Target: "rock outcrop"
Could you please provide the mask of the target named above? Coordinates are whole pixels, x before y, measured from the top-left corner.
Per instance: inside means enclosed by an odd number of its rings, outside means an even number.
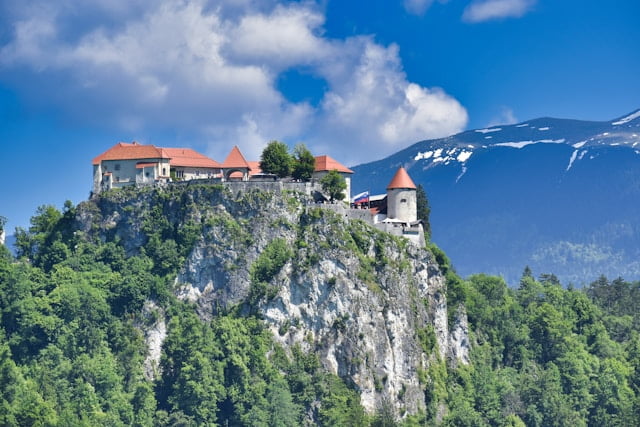
[[[371,413],[389,403],[398,416],[415,413],[425,408],[423,387],[417,373],[446,358],[468,364],[468,329],[464,310],[458,311],[451,329],[448,324],[445,281],[431,252],[405,240],[377,230],[361,221],[351,220],[312,202],[303,192],[244,189],[236,184],[233,190],[220,186],[173,187],[102,195],[79,207],[78,216],[81,229],[88,233],[96,233],[103,239],[114,237],[123,242],[128,253],[136,253],[146,242],[143,224],[146,216],[161,214],[177,231],[186,227],[197,228],[199,232],[176,279],[175,293],[178,297],[193,302],[203,320],[232,309],[239,309],[242,314],[258,314],[285,349],[299,345],[304,351],[317,353],[325,369],[340,376],[360,393],[363,406]],[[152,375],[158,359],[158,342],[164,335],[163,323],[156,320],[147,335],[150,353],[147,375]],[[149,306],[147,311],[159,313],[156,307]]]

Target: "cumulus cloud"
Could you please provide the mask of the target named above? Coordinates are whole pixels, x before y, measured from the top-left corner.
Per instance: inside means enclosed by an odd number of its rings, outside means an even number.
[[[463,15],[463,21],[474,23],[498,19],[509,18],[517,18],[522,16],[533,8],[537,0],[475,0],[465,8]]]
[[[466,110],[442,89],[424,87],[410,81],[403,71],[397,45],[381,46],[369,37],[358,36],[345,39],[330,39],[323,35],[324,15],[313,3],[252,2],[241,0],[209,2],[205,0],[123,1],[52,2],[34,0],[27,6],[0,7],[5,23],[12,31],[0,49],[0,76],[33,104],[56,108],[73,120],[93,122],[106,127],[115,126],[133,135],[150,130],[168,130],[208,145],[212,156],[221,160],[233,144],[239,145],[249,157],[256,158],[268,140],[279,139],[294,143],[304,139],[313,148],[354,162],[376,159],[418,139],[441,136],[459,131],[467,124]],[[279,74],[302,66],[317,78],[326,82],[326,90],[317,106],[302,102],[292,102],[276,88]]]
[[[412,14],[418,15],[422,15],[430,8],[434,1],[435,0],[404,0],[403,4],[406,11]],[[447,3],[449,0],[437,0],[441,3]]]
[[[519,121],[515,115],[514,111],[510,108],[506,106],[502,106],[500,112],[500,113],[492,118],[487,125],[487,127],[492,127],[502,125],[509,125],[517,123]]]

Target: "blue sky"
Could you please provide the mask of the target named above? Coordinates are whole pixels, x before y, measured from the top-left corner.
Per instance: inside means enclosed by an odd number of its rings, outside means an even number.
[[[444,136],[468,129],[547,116],[606,121],[640,108],[640,4],[635,0],[608,2],[589,0],[463,0],[347,1],[157,0],[110,0],[72,1],[29,0],[20,2],[0,1],[0,215],[9,218],[7,230],[26,225],[39,204],[61,206],[67,198],[77,204],[88,197],[91,186],[91,159],[119,141],[136,141],[170,147],[189,146],[221,161],[235,143],[251,158],[257,159],[267,141],[305,142],[315,154],[328,154],[350,165],[378,159],[420,140]]]

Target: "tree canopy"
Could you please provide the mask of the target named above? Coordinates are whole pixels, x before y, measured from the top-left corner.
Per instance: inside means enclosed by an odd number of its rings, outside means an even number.
[[[292,175],[296,180],[309,181],[312,177],[315,167],[315,158],[312,153],[308,150],[304,144],[298,144],[294,147],[293,158],[294,158]]]
[[[431,209],[428,200],[427,196],[422,184],[418,184],[416,192],[417,218],[422,221],[426,240],[429,239],[431,235],[430,216]]]
[[[288,152],[288,148],[286,144],[278,141],[271,141],[265,148],[261,154],[260,167],[264,173],[277,175],[278,177],[283,178],[291,175],[293,168],[293,160],[291,156]]]
[[[342,200],[346,197],[344,192],[348,186],[347,185],[344,177],[335,169],[328,172],[320,181],[323,191],[328,194],[331,202],[338,200]]]
[[[147,242],[138,253],[129,254],[114,233],[96,239],[73,227],[73,204],[67,203],[62,213],[52,206],[41,206],[22,235],[23,255],[15,259],[7,249],[0,245],[0,425],[133,425],[137,426],[214,425],[302,426],[310,413],[319,425],[394,425],[394,412],[385,404],[376,416],[365,414],[357,391],[340,378],[323,370],[318,354],[295,345],[285,351],[259,317],[238,310],[222,311],[203,322],[195,305],[180,300],[173,294],[175,277],[206,224],[186,219],[176,228],[158,205],[145,214],[141,228]],[[451,313],[467,312],[471,364],[465,365],[433,357],[418,375],[426,403],[424,411],[401,420],[399,425],[488,426],[618,426],[637,425],[640,414],[640,282],[600,277],[584,289],[563,288],[553,274],[541,274],[536,281],[530,268],[526,268],[517,288],[509,288],[502,278],[480,274],[461,280],[444,253],[431,244],[430,249],[447,281],[446,302]],[[295,253],[280,237],[271,242],[249,268],[252,282],[266,286]],[[166,319],[166,334],[160,361],[161,375],[153,381],[145,373],[146,346],[140,325],[152,325],[159,319]],[[438,345],[433,326],[415,330],[422,349],[428,353]],[[458,320],[452,313],[448,322],[452,329]]]

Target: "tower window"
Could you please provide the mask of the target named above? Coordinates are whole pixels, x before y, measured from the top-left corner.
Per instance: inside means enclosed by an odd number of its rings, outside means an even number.
[[[401,199],[401,201],[399,202],[403,203],[407,203],[407,199],[403,199],[405,198]]]

